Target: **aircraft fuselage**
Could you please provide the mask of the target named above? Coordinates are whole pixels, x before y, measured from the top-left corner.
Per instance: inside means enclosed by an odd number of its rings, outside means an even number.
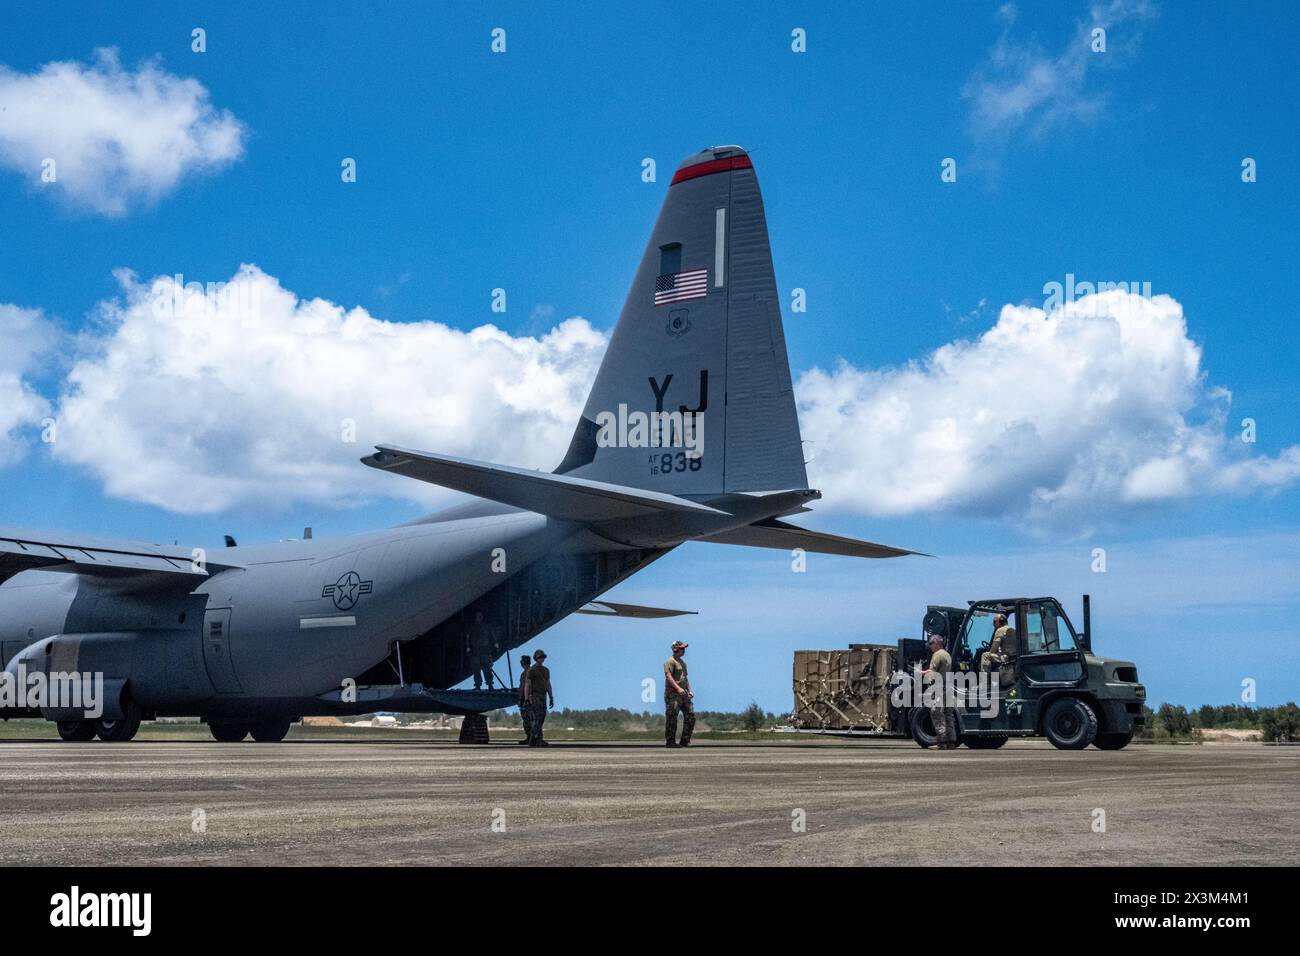
[[[132,699],[148,713],[213,715],[259,711],[296,715],[331,710],[317,699],[363,677],[390,657],[396,643],[437,637],[423,650],[429,672],[428,659],[462,661],[460,615],[535,563],[564,550],[564,543],[580,533],[578,527],[533,513],[509,510],[498,514],[425,523],[334,539],[318,539],[230,549],[221,554],[243,567],[217,572],[192,591],[158,591],[136,577],[120,585],[100,577],[30,570],[0,586],[0,647],[6,662],[21,652],[36,662],[49,658],[42,645],[46,638],[56,641],[60,668],[129,679]],[[510,607],[490,601],[477,604],[498,628],[505,651]],[[447,681],[462,680],[469,670],[453,662],[441,675]],[[589,600],[585,588],[563,604]],[[516,640],[531,628],[513,627],[508,635]]]

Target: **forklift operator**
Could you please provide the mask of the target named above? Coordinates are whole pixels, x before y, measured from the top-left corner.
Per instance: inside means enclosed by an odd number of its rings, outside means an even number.
[[[980,670],[986,672],[999,670],[999,682],[1002,687],[1008,687],[1015,683],[1015,661],[1018,656],[1018,641],[1015,629],[1008,624],[1007,614],[999,611],[994,617],[994,632],[988,651],[981,657]]]

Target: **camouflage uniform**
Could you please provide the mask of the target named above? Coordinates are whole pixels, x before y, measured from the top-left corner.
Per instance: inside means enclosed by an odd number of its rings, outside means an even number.
[[[929,666],[935,677],[935,690],[939,695],[937,702],[929,706],[937,743],[940,749],[953,749],[956,745],[956,710],[946,698],[946,675],[951,671],[952,665],[951,657],[947,651],[941,648],[933,653]]]
[[[665,703],[665,733],[667,742],[676,743],[677,717],[679,710],[683,716],[683,724],[681,746],[689,743],[695,724],[695,715],[692,698],[687,694],[677,694],[671,691],[666,680],[664,697]],[[670,675],[685,692],[690,690],[686,662],[671,656],[664,664],[665,673]]]
[[[991,672],[999,667],[1005,662],[1005,658],[1001,651],[1001,643],[996,632],[990,643],[989,650],[984,653],[980,659],[979,668],[980,672]],[[1000,633],[1002,629],[997,632]]]
[[[980,672],[991,672],[995,670],[999,671],[999,687],[1006,688],[1016,683],[1017,636],[1015,630],[1008,625],[1003,625],[996,630],[990,642],[990,648],[980,659]]]
[[[529,708],[529,730],[531,743],[540,743],[543,739],[543,728],[547,713],[547,696],[550,691],[550,678],[549,669],[543,664],[535,662],[528,672]]]
[[[476,690],[485,682],[489,690],[493,688],[494,681],[492,667],[496,654],[495,632],[491,625],[485,620],[471,623],[466,632],[466,648]]]
[[[1017,676],[1018,638],[1015,629],[1007,624],[997,629],[992,639],[991,648],[996,646],[998,650],[999,676],[999,683],[1002,688],[1013,686],[1016,682]]]
[[[531,727],[531,707],[530,700],[527,695],[528,679],[528,672],[532,667],[526,667],[521,670],[519,681],[519,696],[518,700],[520,717],[525,737],[531,739],[533,735]]]
[[[530,698],[528,726],[530,740],[539,741],[543,740],[543,728],[548,713],[547,700],[545,696],[539,695]]]

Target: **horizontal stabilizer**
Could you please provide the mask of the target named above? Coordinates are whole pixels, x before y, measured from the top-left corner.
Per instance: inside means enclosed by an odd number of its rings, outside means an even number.
[[[619,617],[653,619],[695,614],[699,612],[641,606],[605,601],[596,601],[587,604],[574,613],[602,616],[615,616]]]
[[[771,519],[746,526],[702,537],[695,540],[717,543],[776,549],[789,551],[798,548],[808,552],[870,558],[886,558],[910,555],[929,556],[919,552],[831,534],[812,531],[775,519]]]
[[[526,510],[565,520],[588,522],[635,517],[654,513],[675,512],[702,515],[720,515],[724,512],[669,494],[591,480],[388,446],[378,446],[375,454],[361,460],[366,465]]]
[[[180,548],[81,538],[74,542],[46,534],[32,535],[7,533],[0,540],[0,583],[26,570],[43,570],[121,578],[154,573],[175,576],[177,583],[192,586],[215,571],[228,569],[234,565],[205,563],[194,552]]]

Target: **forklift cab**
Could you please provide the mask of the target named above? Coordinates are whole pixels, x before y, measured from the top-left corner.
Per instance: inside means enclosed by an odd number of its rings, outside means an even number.
[[[994,633],[994,619],[999,612],[1005,614],[1016,635],[1015,655],[992,671],[994,684],[991,693],[998,697],[997,713],[992,717],[972,699],[959,709],[959,720],[963,734],[1033,734],[1038,723],[1040,700],[1052,690],[1077,687],[1085,682],[1087,674],[1082,643],[1058,600],[1048,597],[972,602],[955,645],[953,656],[963,669],[979,672],[981,658],[990,648]]]
[[[1080,640],[1064,610],[1055,598],[1042,598],[973,602],[953,651],[954,660],[964,663],[973,671],[978,671],[982,655],[989,651],[994,632],[994,617],[1003,612],[1016,635],[1016,654],[1007,663],[1015,676],[1003,687],[1004,692],[1016,688],[1074,686],[1085,677],[1084,655]]]

